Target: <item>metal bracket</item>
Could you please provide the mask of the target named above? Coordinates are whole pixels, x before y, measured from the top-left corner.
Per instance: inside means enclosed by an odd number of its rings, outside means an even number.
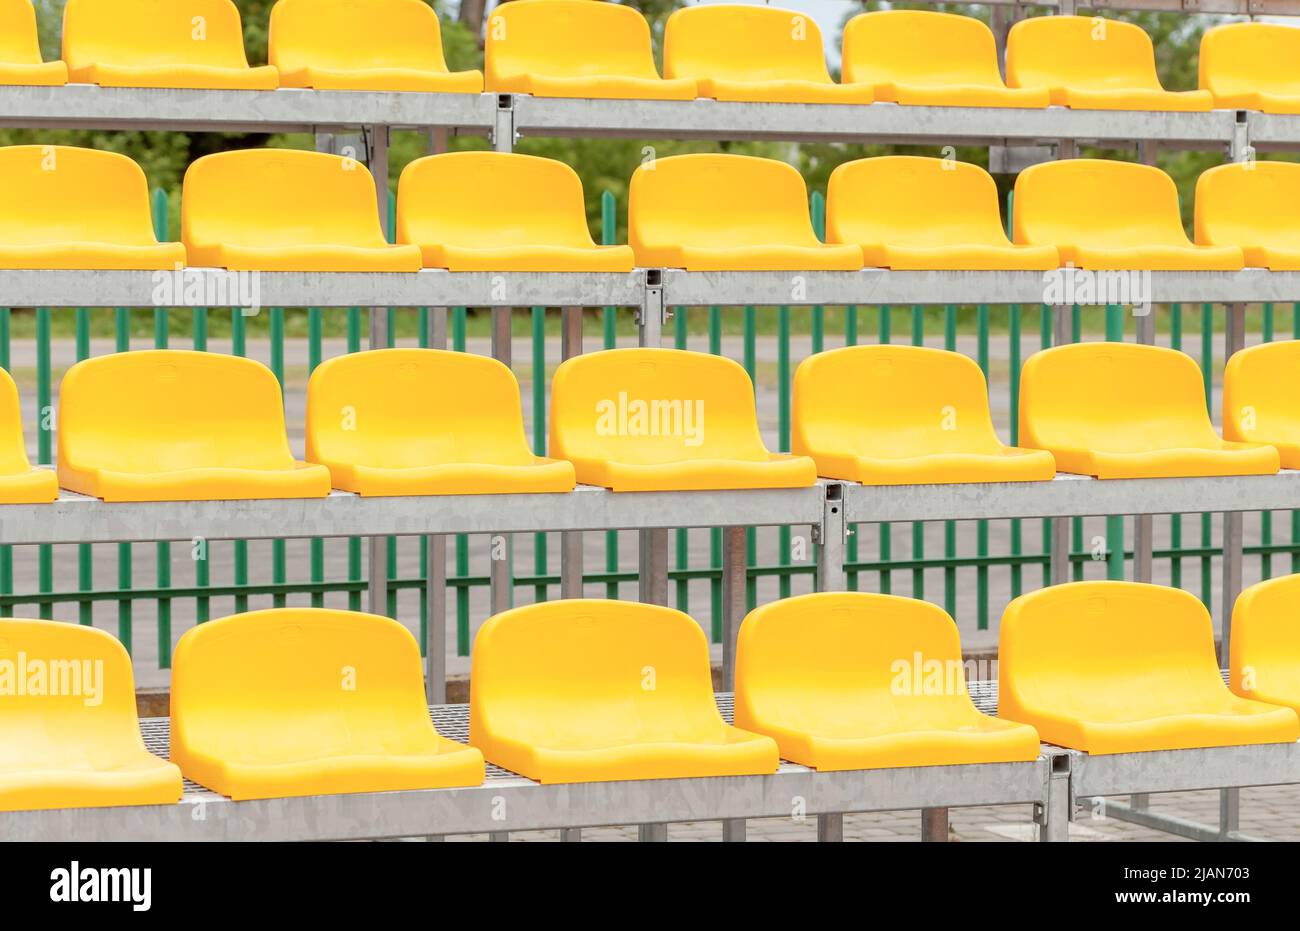
[[[641,308],[637,309],[636,320],[639,330],[639,345],[643,347],[660,347],[662,339],[662,330],[667,318],[665,310],[664,293],[660,269],[651,269],[646,272],[645,294]]]
[[[518,136],[515,127],[514,99],[512,95],[504,94],[498,96],[491,137],[494,151],[508,153],[513,152]]]
[[[825,497],[821,524],[812,526],[813,539],[818,548],[816,575],[818,591],[839,591],[844,589],[844,569],[847,528],[845,517],[844,486],[835,482],[825,485]]]
[[[1233,162],[1252,162],[1255,158],[1255,150],[1250,143],[1248,115],[1243,111],[1238,111],[1229,147],[1229,159]]]

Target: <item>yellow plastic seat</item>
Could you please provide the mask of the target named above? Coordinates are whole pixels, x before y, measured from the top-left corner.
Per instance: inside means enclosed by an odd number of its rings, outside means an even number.
[[[139,727],[131,660],[120,643],[103,631],[74,624],[40,620],[0,618],[0,811],[175,804],[182,798],[182,777],[178,767],[146,751]]]
[[[810,458],[768,452],[759,433],[752,383],[742,366],[722,356],[671,349],[631,348],[604,351],[570,358],[558,367],[553,378],[550,431],[550,455],[573,462],[579,482],[625,491],[707,490],[806,487],[816,483],[816,467]]]
[[[107,355],[82,361],[70,368],[61,382],[58,412],[58,474],[61,487],[108,501],[163,501],[324,497],[330,493],[330,476],[326,467],[294,461],[288,445],[279,383],[269,369],[256,361],[222,354],[180,350],[146,350]]]
[[[39,46],[36,16],[31,0],[0,0],[0,85],[56,86],[66,84],[68,79],[67,65],[62,61],[43,62]]]
[[[1213,628],[1209,613],[1196,597],[1178,589],[1132,582],[1098,581],[1056,585],[1017,598],[1008,605],[1001,622],[999,653],[999,717],[1032,725],[1045,742],[1094,754],[1107,754],[1268,743],[1289,743],[1300,739],[1300,721],[1293,710],[1235,696],[1222,681],[1216,661]]]
[[[514,0],[493,10],[486,29],[485,64],[485,90],[492,93],[519,93],[545,97],[690,100],[697,96],[696,81],[688,79],[663,80],[655,67],[649,25],[636,9],[616,3],[590,0]]]
[[[1193,358],[1168,348],[1113,342],[1095,342],[1061,346],[1037,352],[1026,361],[1021,374],[1019,437],[1024,446],[1051,451],[1059,470],[1107,479],[1272,474],[1280,468],[1277,449],[1267,445],[1225,441],[1216,433],[1207,414],[1201,372]]]
[[[434,728],[425,703],[420,652],[414,637],[395,620],[370,614],[315,608],[282,608],[245,613],[206,623],[188,631],[177,644],[171,690],[171,757],[187,778],[235,800],[475,786],[483,782],[486,767],[480,751],[442,737]]]
[[[581,180],[575,171],[563,162],[521,154],[486,152],[459,152],[426,157],[407,164],[400,178],[397,203],[397,241],[419,245],[425,267],[464,271],[557,271],[630,272],[635,264],[630,246],[596,246],[588,228]]]
[[[1223,388],[1223,436],[1228,440],[1244,443],[1264,443],[1277,449],[1283,469],[1300,469],[1300,341],[1291,340],[1262,344],[1234,353],[1225,366]]]
[[[477,94],[483,91],[483,74],[476,70],[450,73],[444,59],[438,15],[423,0],[278,0],[271,12],[268,34],[268,59],[279,70],[280,86],[324,90],[353,90],[462,93]]]
[[[26,453],[17,386],[7,371],[0,369],[0,504],[29,504],[54,502],[58,496],[58,480],[53,470],[32,468]]]
[[[419,248],[409,245],[388,245],[381,230],[373,178],[365,166],[352,159],[321,153],[282,149],[252,149],[211,154],[191,163],[185,175],[182,200],[182,235],[192,265],[238,270],[359,272],[366,271],[411,272],[421,269]]]
[[[170,270],[186,261],[186,250],[181,243],[158,243],[153,229],[147,181],[141,168],[128,157],[114,153],[66,146],[25,145],[0,148],[0,269],[69,269]]]
[[[1258,583],[1245,589],[1237,598],[1232,615],[1229,653],[1230,689],[1241,697],[1287,707],[1300,713],[1300,627],[1296,622],[1300,614],[1300,575],[1289,575]]]
[[[751,612],[741,626],[736,654],[735,726],[775,738],[782,758],[823,771],[1026,761],[1036,760],[1041,748],[1034,728],[985,715],[978,711],[967,693],[957,626],[942,609],[923,601],[889,595],[858,593],[819,593],[775,601]]]
[[[664,607],[620,601],[579,599],[540,603],[507,611],[488,619],[479,630],[472,653],[469,740],[490,762],[544,784],[771,774],[780,762],[775,741],[725,724],[715,704],[707,641],[699,625],[684,613]]]
[[[1282,114],[1300,114],[1300,71],[1295,64],[1300,58],[1300,31],[1289,25],[1258,22],[1244,22],[1215,26],[1202,35],[1199,56],[1199,87],[1212,94],[1217,108],[1254,110]]]
[[[630,185],[628,233],[638,266],[683,268],[694,271],[729,270],[859,270],[863,266],[862,251],[855,245],[825,245],[818,240],[811,223],[806,186],[798,171],[788,164],[771,159],[725,154],[691,154],[661,158],[635,169]],[[525,3],[546,2],[550,0],[521,0]]]
[[[960,353],[922,347],[875,345],[843,348],[811,355],[800,364],[794,377],[792,450],[815,460],[819,476],[876,485],[1028,481],[1051,480],[1055,473],[1055,461],[1049,452],[1003,446],[996,434],[989,409],[987,386],[978,364]]]
[[[1143,28],[1123,21],[1080,16],[1039,16],[1019,21],[1012,26],[1007,38],[1006,75],[1010,87],[1049,89],[1052,104],[1078,109],[1107,110],[1206,111],[1213,109],[1213,99],[1209,91],[1166,92],[1157,76],[1153,43]]]
[[[1045,108],[1050,104],[1050,92],[1045,88],[1007,88],[999,70],[997,47],[991,29],[973,17],[933,11],[889,10],[861,14],[852,18],[844,28],[842,62],[843,82],[872,85],[876,100],[908,105],[982,107]]]
[[[575,472],[571,463],[534,456],[525,438],[518,382],[507,367],[494,359],[471,354],[427,349],[385,349],[338,356],[323,363],[311,375],[307,392],[306,435],[307,460],[328,466],[334,487],[367,496],[541,492],[569,492],[575,487]],[[454,403],[429,403],[430,398],[454,399]]]
[[[914,156],[889,156],[857,160],[839,165],[830,175],[826,208],[826,241],[861,246],[866,266],[911,270],[961,269],[966,270],[1044,270],[1058,268],[1059,258],[1054,245],[1012,245],[1002,227],[996,183],[986,171],[974,164]]]
[[[278,70],[270,66],[250,67],[245,53],[240,13],[232,0],[68,0],[64,12],[62,47],[71,82],[123,87],[269,90],[279,86]]]
[[[668,17],[664,34],[664,72],[666,79],[685,78],[697,81],[699,96],[724,101],[808,103],[870,104],[874,98],[871,86],[833,83],[827,69],[821,31],[810,15],[773,7],[722,4],[681,8]]]
[[[1154,166],[1097,159],[1073,159],[1034,165],[1021,172],[1015,181],[1013,236],[1015,243],[1056,246],[1062,264],[1093,270],[1150,270],[1155,271],[1240,270],[1245,264],[1239,247],[1194,245],[1187,237],[1181,221],[1177,190],[1172,178]]]
[[[1300,164],[1274,161],[1255,161],[1217,166],[1200,174],[1196,188],[1194,231],[1196,242],[1202,245],[1238,247],[1243,251],[1245,266],[1267,268],[1274,271],[1300,271],[1300,230],[1294,220],[1296,204],[1300,204]]]

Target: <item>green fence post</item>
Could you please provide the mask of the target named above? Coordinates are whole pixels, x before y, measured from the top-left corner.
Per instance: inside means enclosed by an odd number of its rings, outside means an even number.
[[[980,519],[976,523],[977,535],[977,555],[980,561],[976,568],[977,584],[977,628],[982,631],[989,628],[989,569],[986,560],[989,554],[989,521]],[[986,387],[989,380],[989,336],[990,322],[988,305],[977,305],[977,362],[984,376]]]
[[[53,419],[51,357],[51,308],[36,308],[37,371],[37,421],[38,463],[46,466],[53,463],[52,437]],[[53,593],[53,546],[41,545],[38,549],[38,591],[43,594]],[[38,603],[38,616],[43,619],[53,619],[53,602],[43,601]],[[129,648],[129,628],[128,637],[122,641]]]
[[[617,202],[613,193],[607,190],[602,193],[601,204],[601,240],[603,245],[614,245],[617,241]],[[603,349],[612,349],[617,347],[617,320],[618,308],[606,305],[602,311]],[[617,530],[607,530],[604,535],[605,545],[605,572],[612,577],[619,569],[619,539]],[[619,585],[616,579],[611,579],[605,583],[606,598],[617,599],[619,592]]]
[[[321,307],[312,307],[307,310],[309,367],[309,377],[323,361],[323,319]],[[323,538],[313,538],[310,542],[310,578],[315,587],[324,582],[325,542]],[[312,591],[311,602],[312,607],[324,607],[324,593],[317,589]]]
[[[1108,580],[1123,580],[1125,576],[1125,536],[1124,517],[1120,515],[1107,515],[1106,520],[1106,571]],[[1105,309],[1105,337],[1107,341],[1120,342],[1124,341],[1124,308],[1117,305],[1107,305]]]
[[[171,643],[172,599],[165,594],[157,600],[157,643],[159,658],[159,668],[166,669],[171,667]],[[163,189],[154,189],[152,197],[152,215],[155,234],[160,242],[170,240],[168,225],[168,195]],[[164,594],[171,588],[171,543],[164,541],[156,544],[156,576],[158,589]],[[169,342],[169,321],[170,307],[154,307],[154,349],[167,349]],[[82,322],[79,308],[77,324],[78,337],[81,333]],[[88,561],[91,547],[84,545]]]
[[[547,447],[546,396],[545,307],[532,307],[531,312],[532,336],[532,375],[533,443],[535,456],[545,456]],[[546,532],[537,532],[534,536],[534,575],[541,580],[548,574],[548,536]],[[537,602],[548,600],[548,586],[540,580],[534,585],[534,598]]]
[[[92,626],[94,602],[88,594],[93,591],[93,545],[78,543],[78,590],[87,596],[78,602],[78,623],[83,626]],[[76,361],[80,362],[90,357],[90,308],[80,307],[76,309],[75,322]],[[164,621],[163,602],[159,602],[159,627],[160,665],[163,654],[162,649],[162,629]],[[169,640],[166,647],[170,648]]]

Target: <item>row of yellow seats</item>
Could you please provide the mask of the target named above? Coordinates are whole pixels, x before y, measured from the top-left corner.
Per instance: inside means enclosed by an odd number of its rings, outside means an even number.
[[[943,610],[924,601],[866,593],[818,593],[764,605],[744,619],[738,640],[734,726],[726,724],[713,699],[708,644],[698,622],[673,609],[618,601],[574,600],[538,604],[501,613],[482,625],[473,648],[468,747],[437,734],[425,705],[418,644],[401,624],[379,616],[327,609],[287,608],[246,613],[204,624],[184,634],[176,650],[172,683],[170,764],[146,751],[138,728],[130,658],[116,639],[96,629],[49,621],[0,620],[0,811],[177,802],[183,776],[234,800],[479,785],[486,761],[543,783],[770,774],[782,758],[823,771],[1026,761],[1038,758],[1041,741],[1097,754],[1293,742],[1300,738],[1300,626],[1300,575],[1255,585],[1241,595],[1234,609],[1230,691],[1218,674],[1211,617],[1197,598],[1177,589],[1127,582],[1081,582],[1049,588],[1016,599],[1006,608],[1001,627],[998,718],[978,712],[968,693],[957,626]]]
[[[373,179],[366,167],[349,158],[289,149],[240,150],[205,156],[188,167],[182,193],[182,243],[158,243],[153,230],[145,175],[133,161],[119,154],[72,147],[31,145],[0,148],[0,269],[171,269],[185,264],[245,271],[415,272],[423,267],[463,271],[631,271],[635,266],[715,270],[1039,270],[1068,266],[1100,270],[1300,270],[1300,227],[1287,206],[1300,200],[1300,164],[1277,162],[1230,163],[1205,171],[1197,182],[1194,243],[1184,234],[1175,182],[1156,167],[1108,160],[1076,159],[1034,165],[1016,178],[1012,239],[1003,231],[995,181],[978,165],[909,155],[871,158],[843,163],[830,175],[824,244],[810,220],[806,185],[796,169],[778,160],[723,154],[694,154],[661,158],[634,171],[629,194],[629,245],[597,246],[587,226],[581,180],[562,162],[518,154],[471,151],[416,159],[402,171],[396,201],[396,244],[388,244],[380,226]]]
[[[843,33],[843,84],[830,79],[818,26],[807,14],[764,6],[718,5],[681,9],[668,18],[664,37],[664,78],[655,68],[649,27],[636,10],[619,4],[578,0],[517,0],[494,11],[486,31],[486,76],[477,71],[449,72],[443,55],[438,16],[421,0],[278,0],[268,21],[268,66],[248,66],[238,9],[228,0],[186,0],[162,5],[144,0],[69,0],[64,13],[63,61],[42,63],[31,0],[0,0],[0,84],[60,85],[70,80],[107,86],[266,89],[280,87],[355,90],[528,93],[536,96],[868,104],[877,101],[925,105],[1041,108],[1053,104],[1085,109],[1210,110],[1213,106],[1300,113],[1300,74],[1291,64],[1300,54],[1300,34],[1285,26],[1245,22],[1213,28],[1202,37],[1199,91],[1167,92],[1158,82],[1152,39],[1138,26],[1117,21],[1073,16],[1037,17],[1014,24],[1008,36],[1005,83],[1000,73],[994,36],[975,18],[927,11],[882,11],[851,18]]]
[[[983,373],[960,353],[910,346],[858,346],[819,353],[802,362],[794,376],[792,455],[769,453],[759,433],[751,380],[741,366],[723,357],[670,349],[618,349],[583,355],[560,364],[553,381],[548,459],[533,454],[525,438],[518,382],[504,364],[479,355],[422,349],[375,350],[332,358],[313,371],[307,390],[306,462],[295,462],[288,445],[279,385],[270,370],[252,359],[182,350],[147,350],[109,355],[77,363],[62,380],[58,417],[58,472],[31,468],[25,451],[17,391],[11,378],[0,369],[0,503],[51,503],[61,487],[112,502],[323,497],[334,487],[366,496],[568,492],[579,482],[620,491],[691,490],[812,486],[817,476],[884,485],[1050,480],[1058,469],[1106,479],[1265,474],[1300,465],[1300,340],[1259,345],[1235,354],[1226,366],[1222,439],[1206,413],[1200,369],[1192,358],[1175,350],[1123,343],[1087,343],[1047,349],[1028,358],[1021,376],[1020,449],[1004,446],[994,431]]]

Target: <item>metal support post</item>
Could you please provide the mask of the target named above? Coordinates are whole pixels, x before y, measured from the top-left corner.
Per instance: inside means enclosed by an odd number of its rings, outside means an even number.
[[[1240,510],[1223,513],[1221,637],[1220,642],[1220,666],[1229,664],[1232,616],[1236,601],[1243,584],[1244,514]],[[1225,306],[1225,363],[1245,346],[1245,303],[1233,303]],[[1239,829],[1240,790],[1236,788],[1220,789],[1220,836],[1223,840]]]
[[[846,558],[846,537],[848,528],[844,518],[843,486],[834,483],[824,486],[826,494],[822,524],[814,529],[814,542],[816,546],[816,587],[819,592],[843,591],[845,587],[844,563]],[[843,813],[832,812],[819,814],[817,820],[818,842],[839,842],[843,840]]]
[[[579,531],[566,531],[561,533],[561,598],[579,598],[583,596],[583,533]],[[571,307],[562,308],[562,358],[566,360],[583,354],[583,307]]]
[[[667,567],[668,529],[655,529],[639,531],[639,600],[644,603],[667,605]],[[638,317],[639,335],[639,345],[643,347],[658,348],[661,344],[664,315],[663,288],[659,281],[659,273],[653,270],[647,273],[647,285]]]
[[[377,125],[366,128],[367,153],[366,158],[374,181],[381,230],[386,234],[388,227],[388,145],[389,131],[387,126]],[[368,537],[369,560],[368,587],[368,608],[371,613],[382,615],[387,614],[387,537]],[[369,349],[389,348],[389,309],[385,307],[372,307],[370,313]]]
[[[921,842],[947,842],[949,838],[949,812],[947,808],[924,808],[921,812]]]
[[[1070,778],[1070,756],[1063,753],[1049,757],[1051,763],[1046,790],[1046,803],[1035,806],[1035,820],[1039,826],[1039,842],[1065,842],[1069,840],[1069,823],[1072,819],[1072,804]]]
[[[511,535],[493,535],[489,541],[489,565],[491,613],[496,614],[509,609],[513,603],[513,540]],[[513,307],[492,307],[491,314],[491,346],[492,356],[508,368],[512,366],[512,323]]]
[[[447,629],[446,606],[446,535],[436,534],[426,537],[427,554],[426,583],[427,626],[426,631],[426,697],[429,704],[444,704],[446,700],[446,637]],[[428,307],[426,342],[430,349],[445,349],[447,342],[447,308],[443,307]]]
[[[516,137],[514,114],[514,102],[511,94],[499,95],[492,135],[492,142],[494,151],[504,153],[513,152]]]
[[[1071,568],[1070,561],[1071,540],[1069,518],[1052,518],[1051,580],[1053,585],[1063,584],[1069,581]],[[1071,306],[1055,306],[1054,333],[1053,344],[1057,346],[1066,345],[1072,342]]]
[[[639,825],[638,838],[639,842],[665,842],[668,840],[667,833],[667,824],[663,823],[650,823]]]

